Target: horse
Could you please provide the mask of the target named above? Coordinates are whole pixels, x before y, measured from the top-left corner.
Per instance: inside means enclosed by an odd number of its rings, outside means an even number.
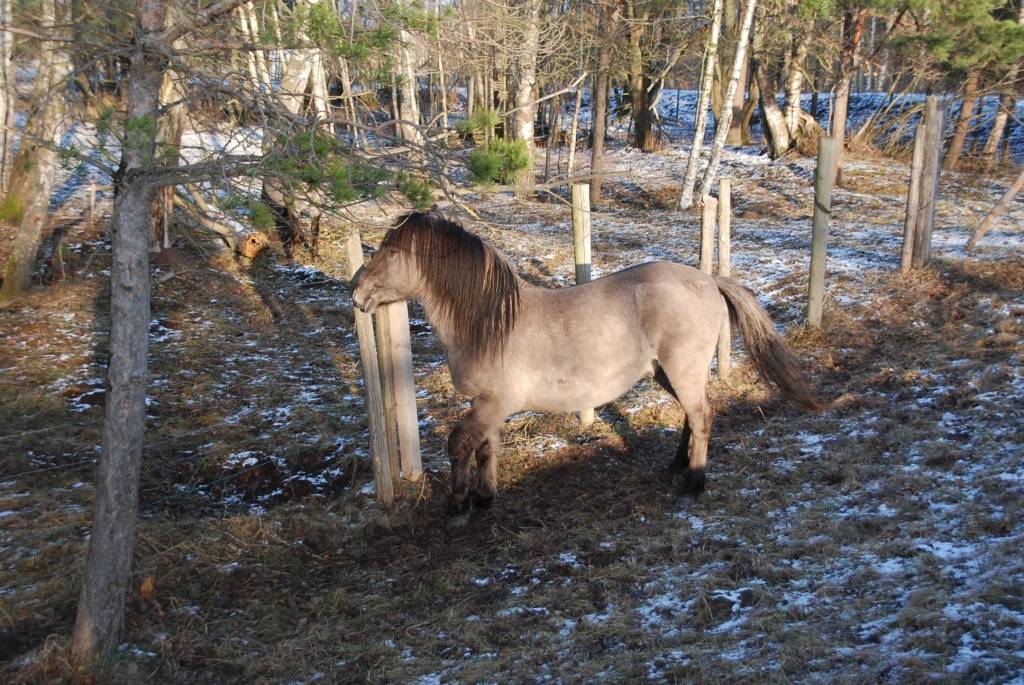
[[[776,332],[772,322],[751,291],[728,278],[711,276],[691,267],[663,261],[643,263],[574,287],[548,288],[528,284],[493,246],[437,212],[404,214],[388,229],[375,255],[352,276],[352,304],[371,314],[382,304],[418,299],[445,349],[455,389],[472,398],[470,410],[448,435],[447,449],[453,473],[447,514],[467,520],[471,509],[488,509],[495,499],[501,427],[508,417],[520,411],[569,412],[613,402],[643,378],[652,377],[680,403],[685,415],[679,447],[670,468],[680,474],[683,500],[694,501],[705,490],[707,450],[713,413],[707,395],[711,359],[722,327],[730,315],[737,323],[746,350],[757,372],[786,398],[813,411],[822,408],[808,386],[795,355]],[[478,475],[471,488],[470,461],[475,457]]]

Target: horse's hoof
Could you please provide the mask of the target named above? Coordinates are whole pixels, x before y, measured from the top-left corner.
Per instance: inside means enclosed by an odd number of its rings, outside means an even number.
[[[687,468],[683,475],[682,495],[695,501],[704,490],[706,481],[705,468],[695,469],[691,469]]]
[[[455,496],[450,496],[448,502],[447,511],[447,515],[452,517],[456,516],[467,515],[470,513],[472,507],[471,498],[468,496],[464,496],[460,498],[456,498]]]
[[[485,510],[489,509],[492,507],[495,498],[493,494],[488,494],[475,490],[470,493],[470,498],[474,509]]]
[[[463,529],[469,524],[471,516],[469,512],[463,514],[453,515],[449,515],[446,522],[448,529]]]
[[[697,496],[682,494],[677,499],[677,504],[680,509],[685,510],[693,508],[697,505],[699,499]]]

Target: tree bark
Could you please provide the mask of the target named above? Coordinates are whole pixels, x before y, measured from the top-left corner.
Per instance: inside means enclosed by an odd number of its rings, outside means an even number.
[[[419,127],[420,121],[420,113],[417,95],[417,77],[413,55],[412,34],[403,28],[399,33],[399,38],[397,48],[400,71],[400,81],[398,93],[398,114],[400,121],[398,128],[401,139],[420,145],[423,141],[423,136]]]
[[[760,112],[770,157],[776,159],[787,152],[792,145],[785,116],[776,101],[774,80],[769,77],[763,60],[764,44],[765,16],[762,12],[762,17],[755,28],[751,56],[751,63],[758,89]]]
[[[727,134],[731,123],[732,108],[724,107],[722,117],[716,124],[716,132],[710,158],[700,187],[700,198],[709,195],[717,174],[717,169],[720,162]],[[725,102],[731,101],[737,87],[743,64],[746,58],[751,28],[758,0],[749,0],[744,15],[730,78],[729,88],[726,93]]]
[[[71,66],[67,55],[57,42],[44,40],[40,47],[39,65],[32,93],[33,110],[22,134],[18,154],[15,160],[7,194],[4,198],[4,211],[19,225],[13,248],[5,266],[1,299],[10,300],[28,289],[31,284],[33,267],[42,241],[58,160],[57,150],[66,127],[67,89]],[[40,4],[40,20],[48,29],[56,24],[56,9],[54,0],[43,0]]]
[[[990,171],[995,167],[996,157],[996,152],[1006,130],[1011,113],[1016,103],[1016,96],[1011,90],[1001,93],[997,112],[989,135],[984,146],[982,154],[985,161],[986,169]]]
[[[800,114],[802,110],[801,101],[804,78],[804,66],[809,48],[809,42],[804,36],[794,35],[795,48],[790,63],[786,81],[786,106],[785,115],[786,125],[791,141],[797,137],[800,120]]]
[[[729,81],[723,78],[726,66],[734,61],[738,44],[738,32],[740,28],[740,8],[738,0],[724,0],[723,13],[723,28],[721,34],[720,48],[711,72],[714,82],[712,90],[712,109],[715,114],[716,120],[720,119],[724,108],[731,107],[732,111],[729,130],[726,140],[726,145],[742,145],[749,136],[749,131],[744,126],[742,112],[746,99],[746,87],[748,79],[749,64],[747,59],[743,60],[738,87],[734,91],[731,99],[727,98]]]
[[[163,76],[160,91],[160,99],[162,114],[159,118],[156,136],[156,159],[161,166],[177,166],[180,160],[180,149],[186,114],[183,94],[178,84],[179,75],[168,70]],[[150,226],[150,252],[159,252],[162,245],[169,245],[169,230],[172,222],[174,210],[174,186],[160,188],[152,206]],[[183,42],[179,41],[177,47],[184,48]]]
[[[523,43],[517,57],[518,66],[515,94],[515,138],[525,142],[530,165],[516,175],[516,185],[525,187],[533,184],[535,178],[533,165],[534,145],[534,123],[538,106],[534,101],[534,91],[537,79],[537,54],[539,46],[540,0],[530,0],[525,9]]]
[[[7,193],[13,153],[13,133],[15,118],[16,99],[13,64],[13,34],[3,28],[11,25],[12,17],[11,8],[12,0],[0,0],[0,128],[0,178],[0,198]]]
[[[943,170],[957,170],[960,160],[973,119],[979,82],[979,75],[977,71],[971,71],[968,75],[963,87],[963,98],[953,136],[950,141],[943,163]]]
[[[841,172],[845,148],[845,136],[848,114],[849,99],[853,78],[856,71],[860,44],[867,15],[867,9],[859,9],[856,14],[847,13],[844,23],[844,36],[848,36],[844,46],[840,77],[836,87],[832,113],[832,136],[837,142],[837,153],[835,157],[833,172],[834,185],[838,186],[842,184]]]
[[[687,166],[684,176],[683,187],[678,205],[679,209],[687,209],[693,206],[693,196],[701,151],[702,151],[705,137],[713,82],[713,71],[717,62],[717,51],[722,20],[723,0],[714,0],[709,36],[702,69],[698,95],[694,137],[688,157]]]
[[[1014,85],[1021,71],[1020,64],[1014,64],[1006,75],[1005,81],[1008,85],[1002,90],[998,109],[992,129],[983,149],[983,156],[987,170],[994,168],[996,161],[996,153],[1016,105],[1016,95],[1014,91]],[[1024,26],[1024,2],[1019,2],[1018,7],[1017,24]]]
[[[125,596],[129,585],[138,501],[138,484],[144,432],[150,298],[147,224],[155,189],[143,174],[154,158],[160,88],[165,67],[165,52],[152,45],[152,36],[164,28],[165,0],[136,0],[137,42],[131,55],[127,91],[127,119],[123,152],[126,172],[112,215],[111,326],[108,390],[93,527],[71,646],[73,658],[83,668],[107,659],[116,647],[123,622]]]
[[[647,10],[638,15],[636,11],[635,2],[629,2],[628,7],[630,12],[629,37],[629,80],[632,112],[634,125],[634,146],[644,152],[654,151],[656,144],[653,128],[653,118],[647,92],[651,82],[644,72],[644,65],[642,43],[648,17]]]
[[[608,103],[608,98],[613,38],[617,31],[617,25],[620,13],[617,2],[612,10],[602,16],[601,33],[608,42],[599,47],[597,65],[594,76],[594,87],[591,97],[592,120],[591,137],[591,170],[590,191],[592,207],[602,203],[602,176]]]

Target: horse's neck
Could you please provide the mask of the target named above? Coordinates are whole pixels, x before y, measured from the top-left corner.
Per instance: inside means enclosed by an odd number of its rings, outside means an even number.
[[[422,293],[418,298],[424,308],[426,317],[435,333],[446,348],[449,348],[453,338],[450,329],[450,324],[439,312],[439,306],[436,300],[428,293]]]
[[[440,315],[440,304],[427,289],[421,289],[416,299],[420,301],[424,308],[427,319],[430,323],[435,333],[445,347],[450,350],[455,342],[455,336],[453,332],[451,322],[447,321],[445,317]],[[524,291],[537,288],[523,280],[518,274],[514,274],[517,282],[521,297],[525,294]]]

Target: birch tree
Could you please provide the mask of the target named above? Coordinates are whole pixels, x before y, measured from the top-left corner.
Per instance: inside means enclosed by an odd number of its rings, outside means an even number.
[[[694,137],[688,157],[681,196],[678,205],[680,209],[687,209],[693,206],[693,196],[698,168],[706,131],[711,91],[713,83],[712,72],[717,59],[717,50],[722,19],[723,4],[722,0],[714,0],[712,8],[711,21],[699,84]]]
[[[534,122],[536,118],[537,106],[533,95],[537,80],[537,55],[539,47],[540,27],[540,0],[527,0],[523,7],[523,18],[522,45],[516,55],[517,68],[516,72],[517,83],[515,93],[515,117],[514,130],[515,138],[525,143],[529,162],[527,168],[519,173],[516,180],[517,185],[524,186],[533,184],[534,178],[533,158],[534,152]]]
[[[12,19],[12,0],[0,0],[0,198],[7,193],[13,147],[13,132],[15,120],[15,98],[13,64],[13,34],[9,29]]]
[[[715,136],[708,164],[700,188],[700,198],[709,195],[715,179],[731,121],[732,108],[724,107],[721,118],[716,124]],[[749,0],[744,14],[737,47],[730,77],[729,87],[726,92],[725,102],[731,102],[739,81],[740,75],[746,56],[749,39],[758,0]]]

